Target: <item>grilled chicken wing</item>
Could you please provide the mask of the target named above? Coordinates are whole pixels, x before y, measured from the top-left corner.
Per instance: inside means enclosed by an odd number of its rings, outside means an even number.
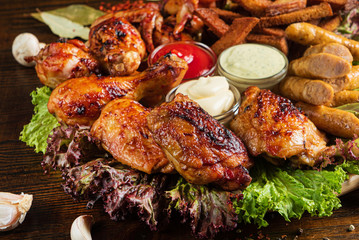
[[[251,167],[252,162],[248,157],[247,152],[241,140],[230,131],[225,128],[208,114],[196,103],[190,100],[188,97],[181,94],[177,94],[174,100],[153,109],[147,117],[148,126],[155,140],[165,151],[168,158],[175,168],[188,182],[196,184],[204,184],[213,183],[220,186],[226,190],[244,189],[250,182],[251,178],[246,168]]]
[[[72,125],[78,124],[83,125],[91,125],[99,117],[102,107],[112,100],[118,98],[123,98],[132,99],[137,101],[145,97],[163,95],[167,93],[170,89],[178,85],[181,81],[188,67],[187,63],[182,59],[173,54],[167,54],[156,63],[144,71],[138,74],[124,77],[100,77],[94,76],[71,79],[63,83],[53,90],[48,103],[48,109],[50,113],[55,113],[57,117],[67,124]]]
[[[91,127],[91,134],[100,141],[103,148],[109,152],[117,160],[122,163],[149,174],[160,171],[166,173],[171,173],[174,169],[167,159],[165,154],[158,144],[154,140],[147,126],[147,120],[146,118],[150,111],[137,102],[129,99],[115,99],[106,105],[102,111],[100,116]]]
[[[314,166],[319,159],[319,155],[326,147],[326,141],[325,137],[308,118],[304,115],[287,99],[274,94],[269,90],[261,90],[256,87],[249,87],[244,93],[245,98],[241,104],[238,115],[231,121],[230,127],[244,142],[251,154],[255,156],[263,154],[273,158],[266,158],[276,164],[280,164],[280,162],[288,158],[295,166],[307,165]]]
[[[111,75],[116,76],[122,76],[134,73],[138,68],[142,59],[146,53],[145,45],[138,30],[125,19],[120,17],[101,18],[98,20],[91,26],[89,37],[89,47],[91,51],[101,63],[103,68]],[[102,22],[101,19],[105,19]]]
[[[61,83],[71,78],[89,76],[93,73],[99,73],[99,64],[89,53],[88,49],[82,41],[73,39],[65,42],[59,42],[51,43],[41,50],[38,55],[34,58],[36,65],[35,69],[40,80],[44,85],[54,88]]]

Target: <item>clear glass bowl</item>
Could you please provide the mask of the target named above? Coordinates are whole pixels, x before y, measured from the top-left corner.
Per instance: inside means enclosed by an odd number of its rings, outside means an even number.
[[[227,111],[219,115],[213,116],[215,119],[219,121],[222,125],[227,126],[228,126],[229,123],[234,117],[238,112],[239,107],[240,105],[241,97],[240,93],[236,87],[232,84],[229,81],[229,87],[232,92],[233,92],[234,98],[234,102],[231,108]],[[176,90],[182,85],[180,83],[180,85],[174,88],[169,92],[168,93],[165,98],[165,101],[168,102],[172,101],[174,99]]]
[[[204,77],[213,75],[216,69],[217,57],[216,55],[211,48],[204,44],[200,42],[190,41],[179,41],[177,42],[169,43],[161,45],[155,48],[153,52],[149,55],[148,60],[148,65],[152,65],[156,59],[158,59],[157,53],[158,54],[163,48],[167,48],[171,49],[176,50],[176,45],[183,45],[181,44],[187,45],[191,45],[197,47],[203,51],[211,60],[213,64],[213,66],[208,69],[208,70],[197,76],[192,78],[185,77],[182,81],[187,81],[195,79],[197,79],[200,77]],[[189,64],[189,67],[198,67],[198,65],[193,65]]]
[[[285,54],[276,48],[268,45],[260,44],[248,43],[244,43],[247,45],[258,45],[267,47],[279,53],[283,58],[285,63],[283,68],[276,73],[272,75],[266,77],[260,78],[244,78],[233,74],[229,72],[222,66],[221,62],[223,61],[224,55],[226,55],[226,52],[239,45],[231,47],[222,52],[218,58],[217,63],[217,74],[226,77],[229,82],[236,87],[241,93],[250,86],[256,86],[262,89],[268,89],[273,90],[274,87],[286,76],[288,68],[288,60]]]

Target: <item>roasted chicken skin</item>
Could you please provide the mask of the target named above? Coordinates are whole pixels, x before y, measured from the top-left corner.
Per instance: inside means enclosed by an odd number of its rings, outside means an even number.
[[[178,85],[181,81],[187,70],[188,66],[186,62],[182,59],[173,54],[167,54],[156,63],[141,73],[134,75],[122,77],[98,77],[93,75],[89,77],[77,78],[71,79],[63,83],[53,90],[48,103],[48,109],[50,113],[55,114],[61,120],[69,125],[73,125],[77,124],[90,126],[100,115],[101,109],[110,101],[117,98],[125,98],[139,101],[141,98],[162,95],[166,94],[170,89]]]
[[[253,156],[257,156],[261,154],[272,158],[266,158],[275,164],[281,164],[285,159],[289,159],[293,165],[299,167],[305,165],[314,166],[319,160],[320,153],[326,148],[326,138],[307,117],[294,106],[291,101],[275,94],[268,90],[261,90],[257,87],[249,87],[244,93],[244,98],[240,106],[238,115],[230,122],[230,129],[234,131],[236,135],[240,137],[246,145],[248,150]]]
[[[147,120],[146,118],[150,111],[137,102],[129,99],[115,99],[106,105],[102,111],[100,116],[91,127],[91,135],[98,139],[104,149],[108,151],[116,160],[135,169],[145,172],[149,174],[157,172],[169,173],[175,170],[169,162],[165,154],[158,144],[154,140],[147,126]]]
[[[106,72],[113,76],[122,76],[134,73],[140,65],[142,59],[146,53],[146,48],[144,43],[138,30],[125,19],[120,17],[112,17],[108,18],[103,18],[103,21],[97,20],[95,24],[92,25],[89,35],[89,47],[92,53],[99,61]]]
[[[94,73],[97,74],[100,72],[100,67],[98,62],[89,54],[89,50],[84,43],[79,40],[74,39],[63,42],[57,42],[51,43],[45,46],[34,59],[36,61],[36,65],[35,69],[40,80],[44,85],[54,88],[64,81],[72,78],[89,76]]]
[[[178,173],[182,175],[188,182],[196,184],[206,184],[213,183],[221,187],[226,190],[244,189],[251,181],[247,168],[252,167],[252,161],[248,157],[246,149],[240,139],[214,119],[197,104],[182,94],[177,94],[173,101],[168,103],[164,103],[158,107],[154,108],[147,117],[148,126],[155,140],[164,150],[169,160],[174,166]]]

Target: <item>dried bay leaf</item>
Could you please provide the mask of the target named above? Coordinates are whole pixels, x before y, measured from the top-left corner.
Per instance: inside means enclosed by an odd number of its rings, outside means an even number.
[[[95,19],[105,14],[104,12],[83,4],[74,4],[66,7],[53,10],[47,11],[46,12],[51,14],[63,17],[73,22],[75,22],[85,26],[93,23]],[[39,13],[31,13],[31,16],[38,20],[42,22],[44,22],[44,21],[41,16],[41,12]]]
[[[72,21],[66,18],[59,16],[47,12],[43,12],[39,14],[46,25],[47,24],[50,28],[53,33],[61,37],[68,38],[72,38],[79,37],[85,40],[88,40],[89,32],[90,29],[78,23]]]

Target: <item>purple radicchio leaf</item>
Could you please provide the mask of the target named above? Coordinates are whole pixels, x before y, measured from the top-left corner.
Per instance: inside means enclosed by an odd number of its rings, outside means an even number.
[[[100,150],[94,142],[90,135],[90,127],[86,126],[68,126],[62,123],[59,127],[55,128],[52,133],[47,140],[48,144],[43,160],[41,164],[46,173],[52,168],[56,169],[57,167],[61,169],[70,168],[78,165],[91,159],[94,159],[98,157],[107,157],[107,154],[103,151]]]
[[[177,210],[183,218],[183,222],[189,222],[193,233],[196,237],[205,238],[212,238],[220,231],[229,231],[235,229],[237,226],[238,219],[232,204],[232,199],[241,199],[243,195],[240,193],[229,192],[216,189],[205,186],[191,184],[182,179],[177,183],[176,187],[171,190],[166,192],[167,197],[171,200],[168,210],[168,214],[171,215],[172,208],[173,209]]]
[[[104,203],[104,209],[109,214],[111,219],[116,220],[124,220],[127,215],[137,212],[140,219],[148,224],[152,230],[157,229],[158,220],[164,213],[165,206],[163,206],[165,198],[163,198],[168,176],[161,174],[148,175],[133,169],[120,165],[113,167],[109,166],[104,159],[98,159],[70,169],[64,175],[66,182],[63,187],[65,191],[75,199],[83,198],[89,200],[88,207],[92,206],[94,202],[101,198]]]

